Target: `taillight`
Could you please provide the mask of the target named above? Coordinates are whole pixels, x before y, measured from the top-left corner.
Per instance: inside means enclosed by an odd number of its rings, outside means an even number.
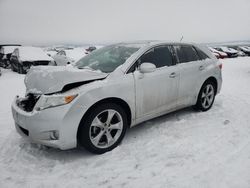
[[[222,69],[222,64],[219,64],[219,68]]]

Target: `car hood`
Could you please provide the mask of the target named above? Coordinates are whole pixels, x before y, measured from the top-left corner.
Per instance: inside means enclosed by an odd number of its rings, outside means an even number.
[[[107,73],[103,73],[99,71],[94,71],[86,69],[79,69],[70,65],[68,66],[41,66],[31,67],[31,68],[28,72],[25,78],[26,92],[26,93],[41,94],[48,94],[57,92],[62,91],[63,87],[67,85],[74,83],[80,83],[84,84],[84,83],[100,79],[104,79],[108,75]]]

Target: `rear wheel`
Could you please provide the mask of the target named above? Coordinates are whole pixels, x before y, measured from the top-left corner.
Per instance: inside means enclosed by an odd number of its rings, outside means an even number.
[[[202,110],[200,111],[205,111],[209,110],[212,106],[215,98],[215,85],[214,83],[210,81],[206,81],[203,85],[199,93],[196,105],[195,104],[195,109]]]
[[[78,133],[78,139],[79,143],[83,146],[89,151],[93,153],[101,154],[111,150],[115,148],[122,140],[126,132],[128,124],[127,120],[127,116],[123,109],[118,105],[111,103],[105,103],[107,104],[102,104],[90,112],[87,117],[82,120]]]

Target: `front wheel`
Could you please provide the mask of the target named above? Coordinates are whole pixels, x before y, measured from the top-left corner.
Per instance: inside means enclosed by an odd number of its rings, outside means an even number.
[[[212,106],[215,98],[215,87],[213,82],[209,81],[208,81],[204,83],[199,93],[196,105],[195,104],[195,109],[202,110],[200,111],[205,111],[209,110]]]
[[[102,104],[91,111],[87,116],[87,117],[82,120],[78,133],[78,139],[79,143],[83,146],[89,151],[93,153],[100,154],[104,153],[113,149],[120,143],[125,135],[128,125],[127,116],[123,109],[119,105],[111,103],[105,103],[107,104]]]

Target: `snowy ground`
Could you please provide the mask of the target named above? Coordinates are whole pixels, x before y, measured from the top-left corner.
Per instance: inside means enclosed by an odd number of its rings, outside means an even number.
[[[245,188],[250,187],[250,57],[239,58],[222,60],[223,64],[223,87],[221,92],[217,97],[213,108],[207,112],[195,112],[189,108],[149,121],[129,130],[122,144],[111,152],[101,155],[94,155],[76,149],[67,151],[62,151],[31,144],[19,136],[15,131],[10,109],[11,103],[15,95],[24,93],[23,75],[19,75],[7,70],[3,70],[3,74],[0,78],[0,129],[0,187],[84,187],[88,188],[95,187],[135,187],[139,188],[164,187],[224,187]]]

